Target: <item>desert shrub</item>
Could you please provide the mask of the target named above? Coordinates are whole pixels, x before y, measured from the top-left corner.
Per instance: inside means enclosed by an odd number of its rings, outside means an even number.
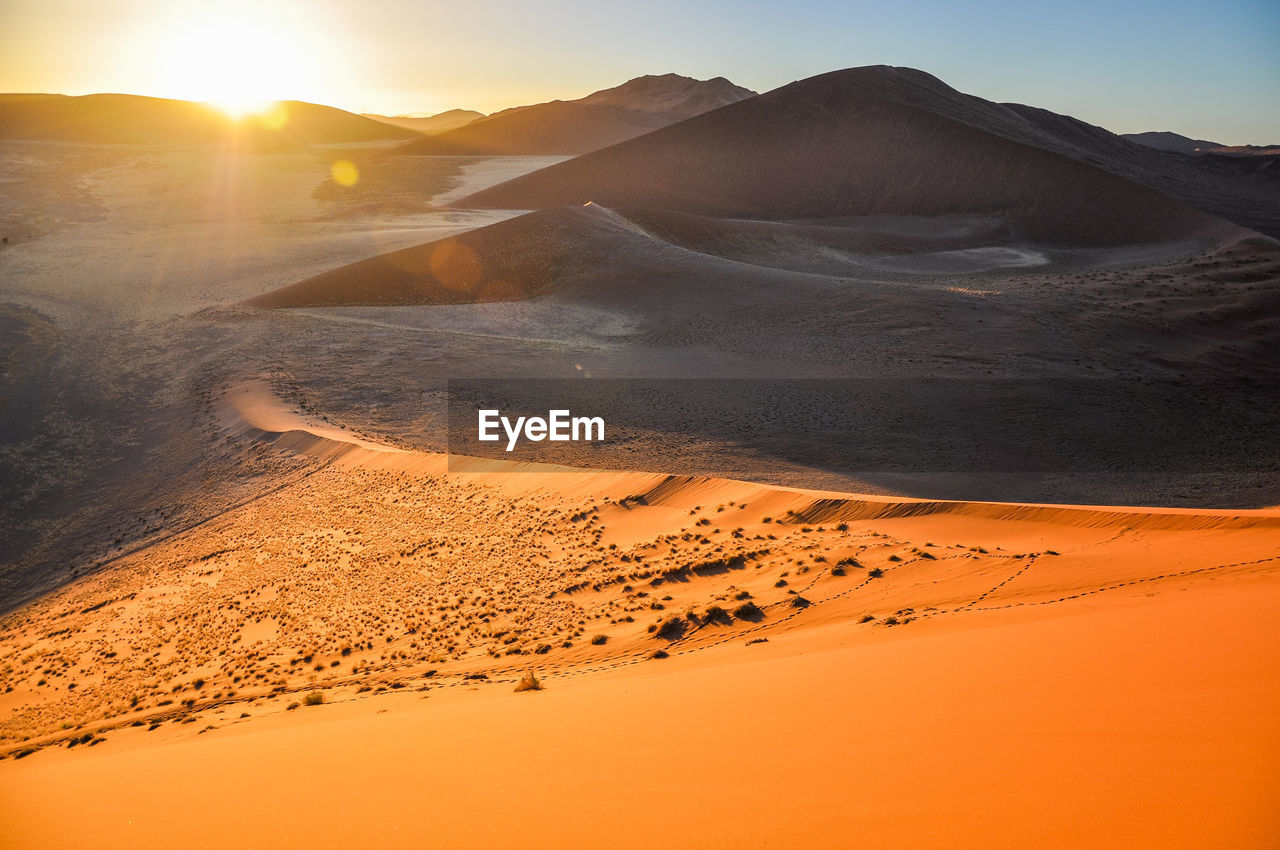
[[[703,624],[713,624],[726,625],[731,624],[732,620],[729,613],[722,607],[718,605],[713,605],[706,609],[702,616]]]
[[[303,701],[305,705],[310,706],[320,705],[324,703],[325,699],[324,694],[318,691],[314,691],[308,694],[307,694]]]
[[[656,659],[664,659],[670,656],[665,650],[659,649],[651,653],[651,658]]]
[[[543,685],[531,669],[518,681],[514,690],[517,693],[521,692],[543,690]]]
[[[875,620],[875,616],[867,614],[859,619],[858,623],[866,623],[871,622]]]
[[[733,612],[734,616],[742,620],[757,620],[763,618],[764,612],[753,602],[746,602],[736,608]]]
[[[668,640],[675,640],[682,636],[687,625],[682,617],[670,617],[659,624],[655,631],[657,637]]]
[[[591,640],[591,644],[597,646],[605,644],[608,640],[608,636],[604,634],[598,634],[593,636]]]
[[[868,578],[878,578],[883,577],[884,573],[883,569],[879,568],[874,568],[869,570],[867,574]]]

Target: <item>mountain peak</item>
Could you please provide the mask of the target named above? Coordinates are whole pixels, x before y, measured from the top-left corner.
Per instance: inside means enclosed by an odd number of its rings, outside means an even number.
[[[689,117],[754,96],[755,92],[736,85],[722,76],[703,81],[674,73],[646,75],[634,78],[618,86],[602,90],[575,101],[580,104],[641,112],[659,113],[676,118]]]

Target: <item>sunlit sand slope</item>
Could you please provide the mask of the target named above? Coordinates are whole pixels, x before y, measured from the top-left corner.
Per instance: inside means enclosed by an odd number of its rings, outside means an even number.
[[[0,838],[18,847],[310,844],[317,846],[652,846],[678,834],[681,844],[892,847],[1265,846],[1273,835],[1280,708],[1280,511],[1196,511],[924,501],[777,488],[722,479],[541,467],[392,450],[279,403],[261,382],[234,386],[220,401],[226,439],[246,452],[293,454],[304,470],[269,493],[30,604],[4,619]],[[516,679],[535,669],[546,690],[513,694]]]

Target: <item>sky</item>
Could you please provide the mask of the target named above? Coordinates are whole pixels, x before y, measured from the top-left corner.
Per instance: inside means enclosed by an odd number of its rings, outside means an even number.
[[[81,94],[109,91],[222,102],[230,108],[273,99],[310,100],[362,113],[427,114],[459,106],[489,112],[515,105],[578,97],[643,74],[674,72],[699,78],[723,76],[759,92],[838,68],[875,64],[906,65],[932,73],[954,87],[988,99],[1032,104],[1122,132],[1165,130],[1228,144],[1280,144],[1280,0],[1040,3],[1008,0],[959,4],[939,1],[721,0],[522,0],[223,0],[0,0],[0,90]]]

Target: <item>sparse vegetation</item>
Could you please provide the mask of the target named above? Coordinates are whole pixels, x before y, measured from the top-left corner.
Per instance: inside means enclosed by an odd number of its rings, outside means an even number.
[[[687,626],[685,619],[681,617],[669,617],[656,626],[656,637],[667,640],[676,640],[682,636]]]
[[[514,689],[515,692],[538,691],[543,689],[543,685],[532,670],[526,672],[522,678],[517,683]]]
[[[717,625],[729,625],[733,622],[729,612],[719,605],[713,605],[706,609],[701,618],[704,625],[714,624]]]

